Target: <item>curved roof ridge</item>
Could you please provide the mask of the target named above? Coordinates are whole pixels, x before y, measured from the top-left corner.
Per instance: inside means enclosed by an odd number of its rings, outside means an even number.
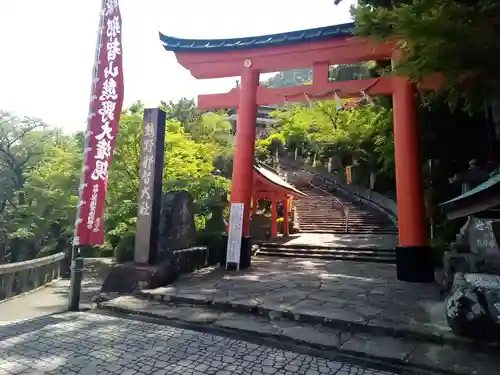
[[[206,52],[227,51],[285,45],[307,42],[319,41],[329,39],[344,37],[353,35],[355,24],[354,22],[347,23],[317,28],[257,36],[221,39],[187,39],[164,35],[160,31],[159,35],[164,47],[167,51],[178,52]]]
[[[253,167],[254,171],[271,184],[282,188],[292,193],[297,196],[306,196],[308,195],[299,190],[294,186],[290,184],[286,181],[272,168],[268,166],[264,163],[254,160],[254,165]]]

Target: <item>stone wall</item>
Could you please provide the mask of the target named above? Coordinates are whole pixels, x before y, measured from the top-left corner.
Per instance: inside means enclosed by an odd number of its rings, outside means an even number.
[[[62,263],[65,258],[65,253],[59,253],[54,255],[27,261],[0,265],[0,301],[32,290],[44,285],[60,276]]]
[[[202,246],[203,247],[194,247],[183,249],[173,251],[175,259],[176,271],[177,275],[181,274],[190,273],[198,269],[206,267],[208,252],[207,248]]]
[[[133,262],[120,264],[114,266],[101,287],[101,293],[106,294],[112,293],[127,294],[132,294],[137,292],[142,289],[151,289],[170,284],[174,282],[179,275],[189,273],[206,266],[207,260],[208,252],[206,247],[190,247],[192,248],[174,250],[169,257],[157,264],[153,265],[146,265],[134,264]]]

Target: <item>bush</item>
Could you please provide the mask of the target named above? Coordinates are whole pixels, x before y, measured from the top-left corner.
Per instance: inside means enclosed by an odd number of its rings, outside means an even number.
[[[114,253],[115,259],[117,263],[122,263],[129,262],[134,260],[134,252],[135,238],[135,234],[131,232],[127,232],[122,236],[118,245],[115,249]]]
[[[197,240],[198,245],[206,246],[208,251],[207,261],[207,265],[210,266],[214,265],[220,262],[223,249],[224,245],[223,238],[223,233],[215,231],[203,231],[198,233]]]
[[[115,256],[114,251],[111,247],[110,247],[105,247],[101,249],[100,253],[100,257],[110,258]]]

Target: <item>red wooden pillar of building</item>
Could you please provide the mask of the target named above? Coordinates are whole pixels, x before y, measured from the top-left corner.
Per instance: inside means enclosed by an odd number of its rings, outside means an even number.
[[[277,212],[277,201],[275,196],[273,194],[272,199],[272,214],[271,221],[272,219],[271,228],[271,237],[273,238],[277,238],[278,236],[278,228],[277,221],[278,217]]]
[[[257,196],[253,196],[252,201],[252,205],[251,216],[256,215],[258,207],[258,198]]]
[[[399,280],[413,282],[432,282],[434,278],[434,272],[432,258],[428,240],[425,213],[420,154],[418,125],[416,119],[416,109],[413,85],[406,79],[401,77],[393,77],[393,102],[394,132],[398,217],[399,245],[397,249],[397,275]]]
[[[236,130],[236,143],[232,176],[231,199],[231,203],[244,203],[243,224],[243,236],[248,236],[250,231],[250,208],[252,196],[253,180],[253,169],[254,153],[256,130],[256,112],[257,108],[256,101],[257,88],[259,83],[259,72],[253,69],[245,64],[241,76],[241,80]]]
[[[288,202],[289,204],[289,199],[286,197],[282,202],[283,205],[284,219],[283,225],[284,223],[283,235],[288,236],[289,234],[289,207]]]

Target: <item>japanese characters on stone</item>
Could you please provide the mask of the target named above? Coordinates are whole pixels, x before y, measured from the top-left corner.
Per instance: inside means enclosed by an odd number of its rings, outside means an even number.
[[[155,149],[156,135],[154,125],[151,123],[145,123],[142,141],[142,157],[140,174],[141,178],[139,200],[139,215],[143,216],[147,216],[151,215],[151,209],[153,189],[153,178],[155,162],[155,155],[156,147]]]

